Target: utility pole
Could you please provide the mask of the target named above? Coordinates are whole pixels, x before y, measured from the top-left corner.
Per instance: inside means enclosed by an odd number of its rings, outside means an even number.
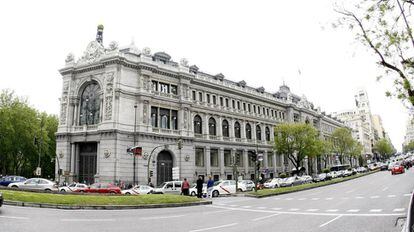
[[[134,147],[136,147],[136,121],[137,109],[137,105],[135,102],[134,107],[134,115],[135,113],[134,120]],[[136,184],[136,155],[134,152],[133,157],[133,183],[135,187]]]

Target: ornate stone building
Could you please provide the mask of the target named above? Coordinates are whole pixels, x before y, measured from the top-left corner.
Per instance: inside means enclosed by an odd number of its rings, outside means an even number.
[[[283,122],[307,122],[318,128],[323,136],[328,137],[336,127],[344,126],[342,123],[324,114],[305,98],[291,93],[288,87],[283,85],[277,93],[267,93],[263,87],[257,88],[248,87],[244,81],[235,82],[227,79],[223,74],[212,75],[202,72],[194,65],[190,66],[184,58],[178,63],[173,61],[169,55],[163,52],[151,53],[150,48],[139,49],[133,44],[123,48],[118,47],[117,42],[111,42],[108,47],[103,47],[102,26],[98,31],[97,40],[90,42],[81,58],[76,61],[72,54],[68,55],[65,67],[60,70],[63,82],[60,117],[57,139],[58,166],[62,169],[67,181],[95,182],[100,181],[114,182],[120,180],[131,183],[134,177],[134,158],[125,151],[135,144],[143,148],[143,156],[136,159],[136,178],[139,183],[146,183],[148,176],[147,169],[153,172],[152,182],[158,184],[173,178],[173,167],[177,168],[180,180],[185,177],[192,181],[199,175],[211,175],[216,179],[233,178],[233,163],[235,159],[239,175],[249,179],[254,177],[254,165],[249,157],[255,151],[264,154],[262,173],[269,178],[279,173],[292,170],[288,160],[273,151],[273,126]],[[184,142],[182,149],[178,149],[177,143],[180,139]]]

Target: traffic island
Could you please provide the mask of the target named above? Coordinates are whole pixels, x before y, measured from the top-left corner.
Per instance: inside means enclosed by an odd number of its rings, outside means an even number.
[[[314,183],[305,184],[289,187],[284,187],[272,189],[265,189],[259,190],[256,192],[252,192],[248,194],[245,194],[245,196],[250,197],[260,198],[273,196],[290,193],[302,191],[320,187],[334,184],[339,183],[350,180],[365,176],[371,174],[378,172],[378,170],[374,171],[372,171],[367,173],[357,174],[352,176],[340,178],[336,178],[331,180]]]
[[[96,195],[72,195],[60,194],[40,193],[6,190],[2,190],[5,205],[9,205],[44,208],[67,209],[95,209],[99,210],[122,209],[134,209],[155,208],[178,207],[213,204],[212,202],[192,197],[186,196],[163,194],[132,195],[126,196],[127,195],[118,196],[120,195],[110,196],[106,195],[102,196]]]

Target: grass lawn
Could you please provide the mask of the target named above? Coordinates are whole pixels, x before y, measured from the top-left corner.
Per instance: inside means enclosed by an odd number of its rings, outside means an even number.
[[[79,195],[38,193],[6,190],[0,190],[3,194],[4,201],[16,201],[36,203],[43,203],[67,205],[79,206],[96,205],[137,205],[160,204],[183,203],[197,202],[200,201],[198,198],[186,196],[163,194],[130,195],[128,196],[122,195],[109,196],[89,195]]]
[[[303,190],[314,188],[341,182],[352,179],[356,178],[369,174],[373,173],[371,172],[369,173],[359,174],[347,177],[341,178],[337,178],[327,181],[299,185],[290,187],[286,187],[271,189],[267,189],[259,190],[256,192],[252,192],[249,194],[256,196],[269,196],[298,191]]]

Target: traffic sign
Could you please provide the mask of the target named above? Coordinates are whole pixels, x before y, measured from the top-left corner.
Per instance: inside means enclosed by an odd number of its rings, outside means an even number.
[[[41,167],[37,167],[35,171],[35,175],[37,176],[41,176]]]

